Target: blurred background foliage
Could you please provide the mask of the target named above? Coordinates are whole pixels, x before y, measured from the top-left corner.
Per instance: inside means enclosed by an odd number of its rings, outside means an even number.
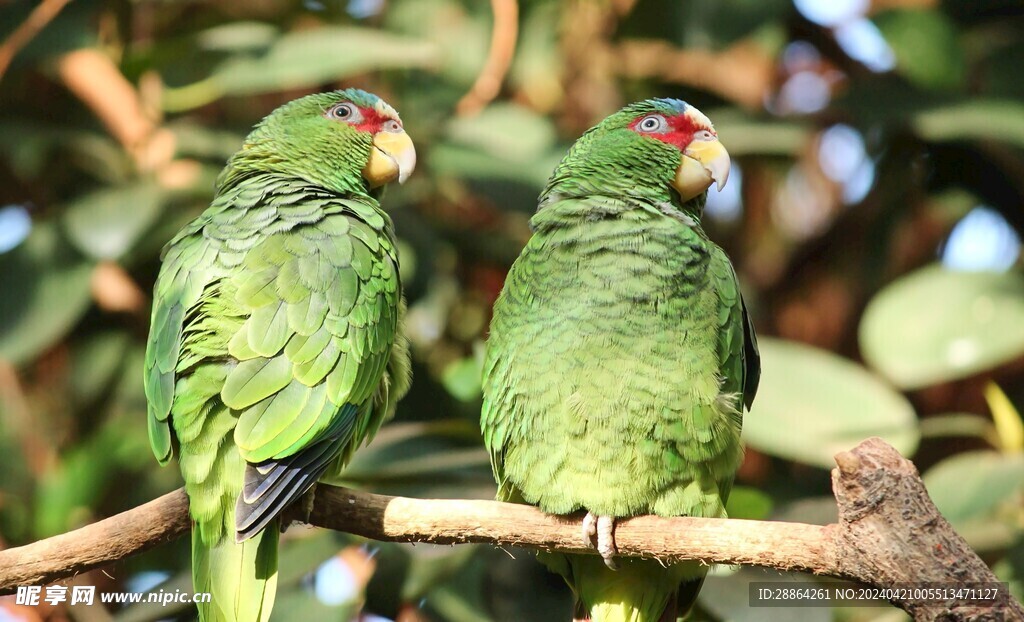
[[[762,344],[763,386],[744,428],[748,455],[729,506],[733,516],[825,523],[835,519],[829,476],[833,453],[878,434],[915,460],[942,512],[1020,596],[1024,576],[1024,432],[1018,406],[1024,399],[1024,282],[1019,255],[1024,203],[1024,6],[1011,0],[521,0],[304,0],[204,1],[45,0],[0,3],[0,376],[0,546],[13,546],[55,534],[137,505],[180,485],[176,468],[158,469],[146,441],[141,365],[160,247],[208,204],[217,172],[251,126],[278,104],[312,91],[354,85],[380,93],[400,110],[420,155],[420,167],[407,185],[389,190],[386,200],[401,238],[416,382],[396,417],[353,462],[345,483],[387,494],[488,498],[494,491],[477,427],[480,360],[490,309],[509,266],[526,240],[537,193],[568,144],[585,129],[628,101],[655,96],[681,97],[709,114],[735,161],[729,186],[710,195],[704,225],[737,266]],[[358,611],[400,621],[567,620],[567,591],[524,551],[384,545],[338,534],[294,527],[284,538],[277,620],[351,620]],[[893,608],[748,609],[746,582],[778,579],[773,571],[719,568],[707,582],[696,618],[703,620],[902,620]],[[189,589],[187,542],[183,540],[73,580],[102,590]],[[188,608],[22,608],[0,599],[0,619],[147,620],[192,617]]]

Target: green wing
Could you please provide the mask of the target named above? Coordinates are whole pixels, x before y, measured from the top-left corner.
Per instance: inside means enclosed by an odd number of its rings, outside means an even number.
[[[220,396],[226,405],[240,414],[233,438],[247,465],[244,492],[236,507],[236,526],[240,539],[259,531],[295,498],[305,492],[340,454],[349,454],[380,423],[381,413],[375,418],[373,398],[384,373],[396,334],[399,291],[394,247],[367,223],[350,214],[334,214],[311,226],[272,236],[248,253],[245,263],[245,279],[234,278],[238,300],[249,312],[249,317],[231,339],[227,352],[240,363],[229,373]]]
[[[726,254],[716,246],[712,246],[709,268],[714,287],[719,297],[719,350],[720,372],[723,378],[723,392],[739,396],[735,409],[741,425],[743,405],[750,409],[757,390],[760,374],[760,359],[755,334],[739,289],[739,283],[733,267]]]
[[[172,426],[182,454],[181,463],[197,522],[229,515],[226,500],[236,501],[233,526],[241,540],[258,532],[294,499],[304,493],[337,458],[343,460],[379,426],[394,399],[385,396],[392,381],[384,378],[396,337],[400,299],[396,250],[389,220],[374,204],[297,188],[264,185],[224,196],[195,224],[170,243],[157,290],[147,367],[151,442],[159,460],[166,461],[172,455]],[[233,461],[222,450],[230,445],[244,461],[244,478],[216,474],[216,465]],[[233,443],[221,442],[233,430]]]

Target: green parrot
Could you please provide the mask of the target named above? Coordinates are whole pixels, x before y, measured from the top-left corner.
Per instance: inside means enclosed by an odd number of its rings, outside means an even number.
[[[743,453],[740,440],[743,408],[750,406],[758,384],[760,366],[754,333],[742,300],[735,272],[726,254],[706,236],[699,223],[710,184],[725,185],[731,163],[709,119],[695,108],[674,99],[655,99],[628,105],[582,135],[559,164],[541,195],[531,224],[534,234],[509,273],[494,309],[484,368],[481,426],[502,500],[533,504],[554,515],[585,511],[581,537],[601,555],[540,554],[546,566],[565,577],[576,598],[574,619],[598,622],[671,622],[690,611],[708,568],[696,561],[667,565],[652,559],[615,560],[614,523],[617,518],[639,515],[726,517],[725,505]]]
[[[190,502],[194,590],[212,593],[212,603],[198,605],[201,621],[268,621],[276,591],[279,514],[323,477],[337,474],[360,444],[372,437],[409,387],[411,376],[407,342],[399,330],[404,311],[393,222],[377,202],[384,183],[405,180],[415,167],[415,151],[395,110],[373,94],[353,89],[303,97],[279,107],[256,126],[220,174],[212,206],[178,233],[165,248],[155,293],[145,367],[149,438],[156,458],[165,465],[176,452]]]

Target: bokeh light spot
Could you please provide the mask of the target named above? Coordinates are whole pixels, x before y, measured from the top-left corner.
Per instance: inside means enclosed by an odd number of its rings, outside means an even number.
[[[941,252],[942,263],[949,269],[967,271],[1006,271],[1016,262],[1020,254],[1021,241],[1019,235],[999,212],[989,207],[980,206],[971,210],[952,230]]]
[[[781,88],[779,94],[779,106],[782,112],[811,113],[821,110],[827,106],[831,98],[830,87],[825,78],[812,71],[800,71],[789,78]]]
[[[809,20],[824,26],[832,27],[841,24],[864,14],[869,6],[870,0],[794,0],[794,4],[799,12]]]
[[[8,205],[0,208],[0,254],[12,250],[27,238],[32,228],[32,220],[28,211],[23,205]]]
[[[738,164],[733,162],[730,170],[728,183],[718,192],[713,185],[709,191],[704,212],[711,219],[721,222],[735,222],[742,213],[742,172]]]
[[[321,565],[315,573],[314,584],[314,592],[317,599],[324,604],[334,606],[355,600],[358,595],[356,578],[349,566],[337,557],[333,557]]]
[[[873,71],[880,72],[892,70],[896,64],[896,58],[894,53],[875,24],[867,18],[859,18],[837,27],[834,32],[835,39],[843,49],[851,58],[860,62]]]

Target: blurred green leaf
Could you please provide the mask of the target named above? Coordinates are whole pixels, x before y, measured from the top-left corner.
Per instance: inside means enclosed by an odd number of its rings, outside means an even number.
[[[133,184],[109,187],[84,195],[68,206],[64,222],[69,238],[83,253],[96,259],[117,259],[127,252],[139,238],[159,217],[164,198],[164,191],[153,181],[140,181]]]
[[[465,178],[503,179],[531,184],[539,188],[545,183],[554,167],[564,154],[564,150],[556,145],[554,127],[550,120],[515,104],[494,104],[475,116],[454,118],[447,128],[447,140],[435,146],[431,155],[432,166],[437,173]]]
[[[450,394],[462,401],[471,401],[480,397],[482,393],[481,382],[482,371],[480,361],[475,357],[471,356],[455,361],[447,366],[442,375],[442,382]]]
[[[911,455],[917,447],[919,437],[915,413],[907,400],[861,366],[823,350],[801,344],[763,337],[759,340],[762,360],[761,384],[751,412],[744,420],[744,438],[749,445],[767,453],[827,468],[834,466],[833,456],[840,451],[848,450],[869,437],[880,436],[905,455]]]
[[[710,43],[713,47],[722,48],[734,43],[758,30],[777,24],[783,24],[785,19],[793,13],[792,3],[788,0],[718,0],[720,1],[702,3],[694,2],[681,4],[685,9],[683,19],[670,24],[683,32],[680,41],[694,47],[705,47]],[[657,19],[658,13],[665,10],[665,5],[651,2],[649,18]]]
[[[436,48],[428,42],[392,34],[377,29],[337,26],[325,26],[320,28],[285,33],[259,54],[234,54],[218,65],[209,77],[191,85],[165,89],[163,104],[166,111],[180,111],[204,105],[221,97],[262,93],[287,89],[308,88],[371,70],[430,66],[437,61]]]
[[[998,506],[1004,503],[1013,502],[1014,496],[1024,490],[1024,454],[1003,454],[992,451],[973,451],[955,455],[940,462],[926,472],[923,478],[931,498],[942,513],[955,527],[967,521],[990,513]]]
[[[387,24],[396,31],[420,40],[429,41],[433,46],[437,68],[443,76],[463,89],[469,86],[479,73],[486,57],[491,35],[490,13],[488,5],[483,3],[467,3],[454,0],[418,0],[414,2],[395,2],[386,15]]]
[[[75,446],[71,451],[61,457],[60,462],[44,475],[39,484],[36,501],[34,530],[36,538],[43,538],[67,531],[93,520],[92,510],[97,504],[104,491],[113,483],[110,477],[115,467],[114,450],[119,441],[109,428]]]
[[[812,128],[794,123],[785,123],[776,121],[766,122],[753,119],[734,110],[722,110],[712,112],[715,122],[715,127],[724,144],[728,146],[729,153],[733,156],[767,155],[794,156],[807,146],[812,137]]]
[[[921,420],[919,427],[922,438],[960,437],[977,438],[993,444],[997,444],[998,438],[993,422],[985,417],[971,413],[944,413],[936,415],[931,415]]]
[[[953,272],[934,264],[896,280],[875,296],[867,306],[859,328],[859,340],[864,359],[902,389],[913,389],[966,377],[1012,360],[1024,353],[1024,277],[1017,272],[997,273]]]
[[[967,65],[955,25],[941,11],[929,9],[902,9],[883,12],[874,16],[874,21],[896,56],[898,70],[921,86],[931,88],[952,88],[963,84]]]
[[[65,335],[84,312],[89,304],[91,264],[83,260],[70,250],[52,223],[36,223],[29,237],[17,248],[0,256],[0,305],[0,357],[19,365],[27,362]]]
[[[726,507],[727,513],[730,518],[758,520],[766,519],[772,511],[773,502],[770,496],[760,490],[746,486],[735,485],[732,489]]]
[[[447,129],[447,135],[455,143],[477,148],[482,152],[514,161],[525,161],[551,148],[555,143],[555,131],[551,121],[521,106],[513,104],[495,104],[487,108],[477,115],[453,118]]]
[[[400,594],[405,601],[416,602],[425,597],[433,590],[459,573],[477,552],[477,546],[452,547],[426,544],[413,547],[411,564]]]
[[[253,21],[238,21],[210,28],[200,33],[197,37],[197,43],[200,48],[211,51],[233,52],[251,50],[260,50],[270,47],[279,36],[279,31],[275,26],[266,23]]]
[[[1024,103],[1017,101],[975,99],[949,104],[932,106],[912,116],[911,122],[915,130],[925,139],[935,141],[994,140],[1024,147]]]
[[[111,330],[89,335],[74,346],[72,353],[72,365],[71,388],[76,404],[88,404],[97,398],[102,391],[109,387],[124,363],[129,338],[125,332]]]
[[[374,491],[417,496],[455,496],[465,498],[492,498],[495,491],[490,469],[490,459],[480,440],[478,427],[475,422],[459,420],[438,420],[427,423],[396,423],[385,427],[371,444],[358,451],[340,477],[324,481],[343,486],[371,486]]]

